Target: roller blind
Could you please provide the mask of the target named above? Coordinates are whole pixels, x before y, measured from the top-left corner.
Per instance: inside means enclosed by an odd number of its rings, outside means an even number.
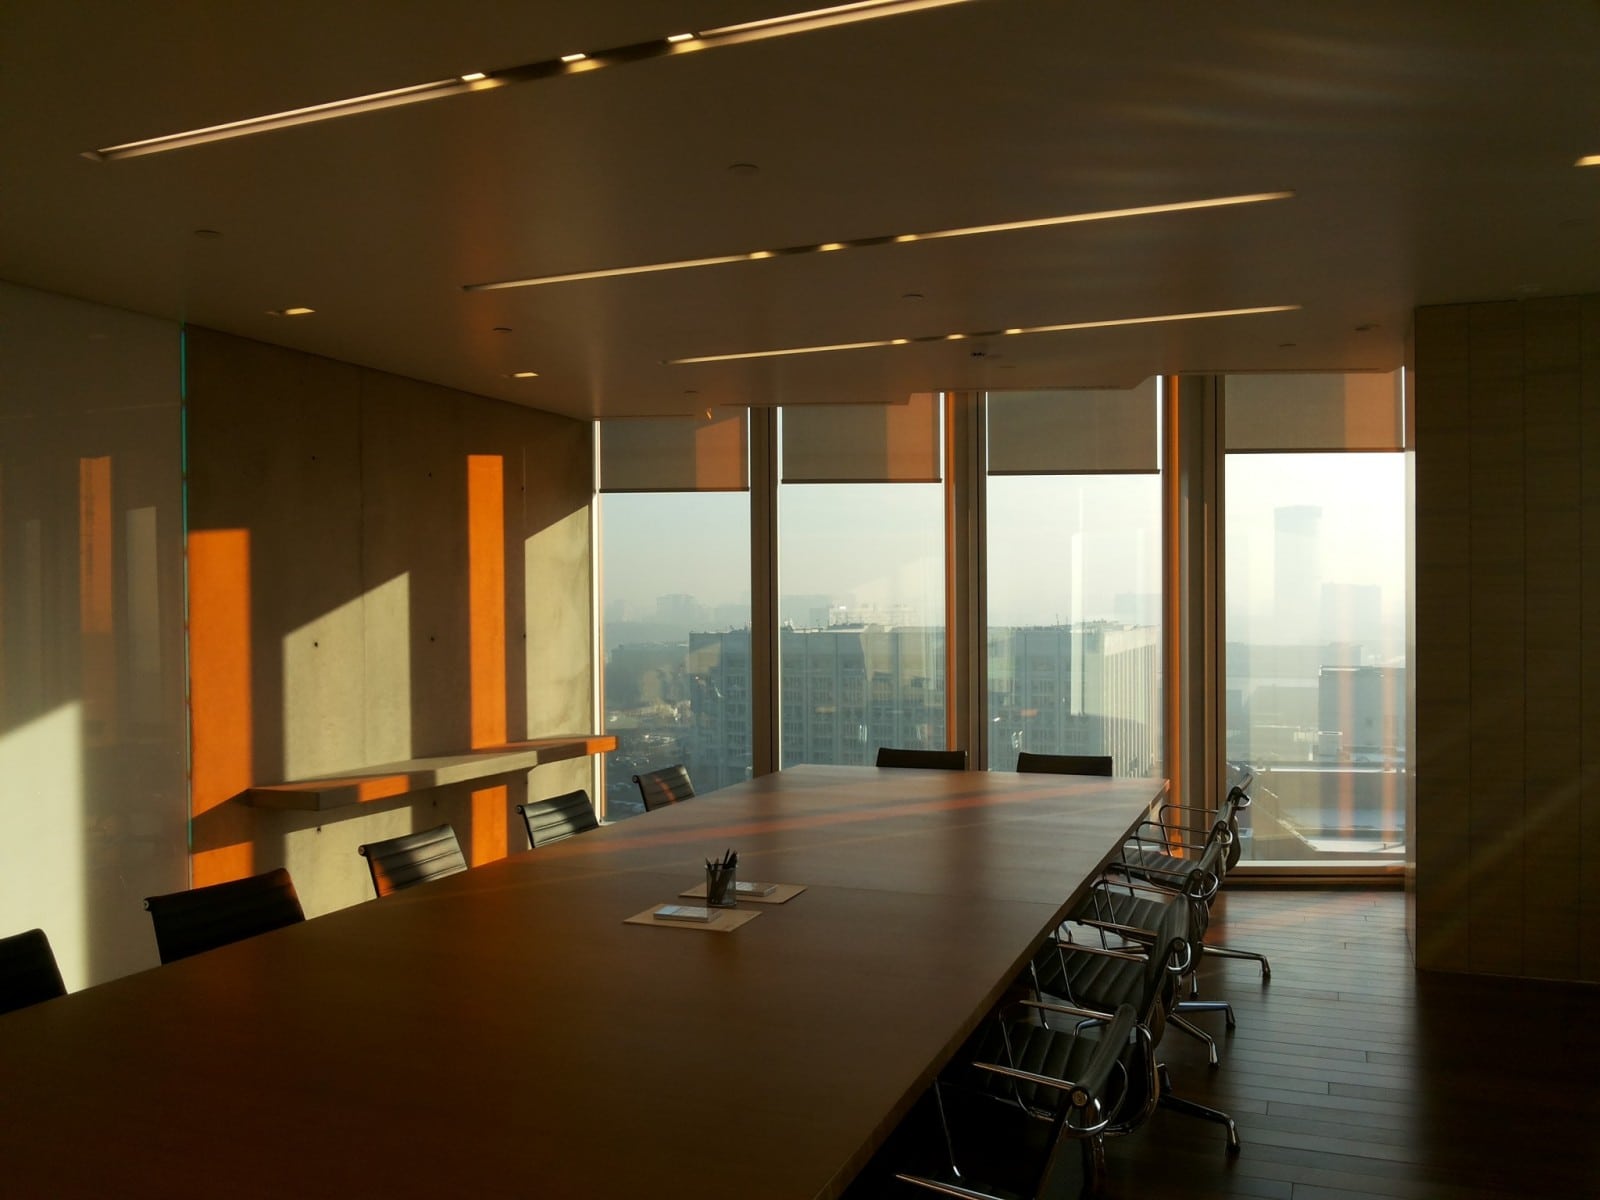
[[[1393,451],[1405,449],[1401,371],[1383,373],[1230,375],[1225,377],[1225,446],[1229,452],[1272,451]]]
[[[901,403],[877,405],[788,405],[782,409],[782,482],[790,483],[940,482],[942,478],[940,446],[940,405],[937,393],[918,393]]]
[[[600,457],[600,492],[748,491],[747,414],[745,409],[729,409],[710,419],[682,417],[605,420],[598,422]]]
[[[1157,383],[1153,378],[1133,389],[1118,389],[988,392],[989,474],[1079,474],[1156,473],[1159,469]]]

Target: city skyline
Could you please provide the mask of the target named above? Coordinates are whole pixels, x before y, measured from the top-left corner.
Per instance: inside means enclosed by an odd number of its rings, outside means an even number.
[[[1390,654],[1404,641],[1404,456],[1389,454],[1230,455],[1226,533],[1227,615],[1240,640],[1306,640],[1277,630],[1280,541],[1274,522],[1280,509],[1316,508],[1315,545],[1300,547],[1301,609],[1318,607],[1322,585],[1379,589],[1379,619]],[[989,481],[989,612],[991,625],[1024,627],[1100,619],[1126,621],[1160,595],[1159,476],[992,477]],[[779,490],[779,594],[827,596],[832,604],[911,612],[913,625],[943,621],[942,488],[937,484],[787,486]],[[743,493],[675,493],[666,495],[607,494],[602,510],[602,611],[632,620],[653,611],[657,596],[684,594],[712,610],[749,608],[748,497]]]

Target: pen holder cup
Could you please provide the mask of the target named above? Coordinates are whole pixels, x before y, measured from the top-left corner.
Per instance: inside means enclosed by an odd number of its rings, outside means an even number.
[[[735,871],[733,867],[725,867],[709,864],[706,868],[706,903],[709,907],[722,908],[736,908]]]

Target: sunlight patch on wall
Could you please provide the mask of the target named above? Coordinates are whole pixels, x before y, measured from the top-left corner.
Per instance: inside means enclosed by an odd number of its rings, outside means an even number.
[[[361,726],[365,599],[359,596],[286,633],[282,640],[282,778],[293,780],[364,766]]]
[[[413,755],[412,707],[411,584],[409,573],[402,573],[367,591],[363,597],[364,655],[365,765],[405,760]]]
[[[197,820],[252,784],[252,693],[251,664],[250,536],[248,530],[194,531],[188,536],[191,759],[191,820]],[[254,862],[252,843],[242,842],[197,850],[192,857],[192,885],[198,887],[251,874]]]
[[[0,809],[7,818],[7,835],[0,843],[0,913],[5,913],[5,934],[44,927],[69,991],[89,983],[85,850],[88,833],[84,821],[83,704],[73,701],[0,736]]]
[[[505,742],[507,729],[505,648],[506,640],[503,462],[500,456],[478,455],[468,457],[468,535],[472,746],[476,748]]]
[[[114,626],[112,461],[110,457],[79,458],[79,585],[82,689],[86,735],[91,743],[109,743],[116,740],[117,694],[117,651]]]
[[[471,732],[473,748],[505,743],[507,734],[504,496],[503,460],[498,455],[472,455],[467,459],[471,705]],[[472,831],[470,858],[473,866],[504,856],[507,851],[507,788],[503,786],[475,790],[472,795]]]

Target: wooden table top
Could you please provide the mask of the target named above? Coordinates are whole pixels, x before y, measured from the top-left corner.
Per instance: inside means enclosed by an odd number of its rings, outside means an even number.
[[[812,1197],[837,1195],[920,1094],[1163,787],[1157,780],[801,766],[0,1019],[0,1172],[13,1195],[315,1196]],[[625,919],[703,880],[702,861],[734,848],[741,878],[806,885],[805,892],[729,933],[623,924]]]

